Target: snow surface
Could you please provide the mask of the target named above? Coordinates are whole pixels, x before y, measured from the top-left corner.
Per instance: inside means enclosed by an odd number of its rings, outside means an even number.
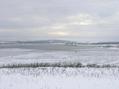
[[[0,69],[0,89],[119,89],[119,70],[118,68],[112,69],[102,69],[90,68],[92,69],[84,68],[78,68],[80,69],[74,68],[34,68],[36,69],[28,68],[22,68],[20,69]]]
[[[57,67],[53,68],[47,67],[49,68],[1,68],[0,71],[0,89],[119,89],[119,68],[55,68]],[[29,45],[23,44],[10,44],[12,45],[6,44],[6,46],[5,47],[3,43],[1,46],[0,44],[0,66],[7,64],[11,64],[36,63],[42,63],[47,62],[51,63],[56,62],[80,62],[83,64],[110,64],[119,65],[119,50],[118,46],[110,47],[105,47],[98,45],[100,47],[96,47],[92,46],[88,47],[87,45],[79,47],[79,46],[74,47],[70,46],[60,46],[56,44],[51,46],[48,44],[44,46],[42,43],[42,45],[36,44],[27,44]]]
[[[56,51],[44,50],[46,51],[41,50],[21,49],[12,48],[10,49],[4,49],[0,50],[0,66],[7,64],[17,64],[22,63],[20,64],[26,63],[24,64],[29,63],[40,63],[49,62],[47,63],[53,62],[51,63],[56,62],[81,62],[83,64],[108,64],[119,65],[119,49],[111,49],[99,48],[101,49],[97,48],[87,49],[72,51]]]

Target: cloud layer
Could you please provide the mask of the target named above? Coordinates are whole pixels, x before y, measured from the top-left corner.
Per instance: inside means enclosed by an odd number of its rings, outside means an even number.
[[[64,39],[80,41],[118,41],[119,35],[119,9],[118,0],[9,0],[0,0],[0,40],[31,40],[52,39]]]

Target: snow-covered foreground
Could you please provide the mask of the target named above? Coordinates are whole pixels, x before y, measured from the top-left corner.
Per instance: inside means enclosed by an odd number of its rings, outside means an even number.
[[[12,68],[14,69],[0,69],[0,89],[119,89],[119,69],[117,68],[97,68],[99,69],[93,68],[18,68],[20,69],[14,68],[16,69]]]

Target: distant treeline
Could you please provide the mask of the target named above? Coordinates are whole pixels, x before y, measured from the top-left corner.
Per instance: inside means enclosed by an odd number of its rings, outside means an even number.
[[[29,64],[9,64],[0,66],[0,68],[31,68],[44,67],[61,67],[68,68],[66,67],[79,68],[86,68],[84,67],[91,68],[119,68],[119,66],[108,64],[101,65],[95,64],[90,64],[84,65],[81,63],[31,63]]]
[[[6,41],[0,42],[0,44],[27,44],[31,43],[29,44],[34,43],[62,43],[70,45],[74,45],[83,44],[91,44],[89,45],[93,44],[91,45],[104,44],[119,44],[119,42],[88,42],[90,43],[84,42],[71,41],[67,40],[38,40],[34,41]]]

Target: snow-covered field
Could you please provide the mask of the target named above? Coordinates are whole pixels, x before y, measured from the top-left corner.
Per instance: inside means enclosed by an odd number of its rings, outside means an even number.
[[[119,68],[66,68],[50,67],[44,68],[38,67],[40,68],[1,68],[0,71],[0,89],[119,89]],[[36,45],[30,44],[26,44],[28,45],[22,44],[6,44],[6,46],[3,45],[5,44],[0,44],[0,66],[10,64],[19,64],[40,63],[45,63],[66,62],[72,62],[76,63],[79,62],[83,64],[102,64],[102,65],[106,64],[115,65],[119,66],[119,49],[117,45],[113,47],[114,46],[108,47],[103,47],[99,45],[98,46],[92,45],[83,45],[74,46],[59,44],[34,44]]]
[[[48,63],[52,62],[50,63],[57,62],[80,62],[84,64],[110,64],[119,65],[119,49],[110,49],[100,48],[100,49],[98,48],[86,49],[71,51],[50,51],[44,50],[46,51],[41,50],[25,49],[20,49],[13,48],[9,49],[4,49],[0,50],[0,66],[4,64],[4,65],[7,64],[16,64],[23,63],[21,64],[26,63],[24,64],[29,63],[43,63],[48,62]]]
[[[119,69],[117,68],[111,68],[107,69],[103,68],[104,69],[88,68],[34,68],[36,69],[30,68],[22,68],[18,69],[0,69],[0,89],[119,89]]]

